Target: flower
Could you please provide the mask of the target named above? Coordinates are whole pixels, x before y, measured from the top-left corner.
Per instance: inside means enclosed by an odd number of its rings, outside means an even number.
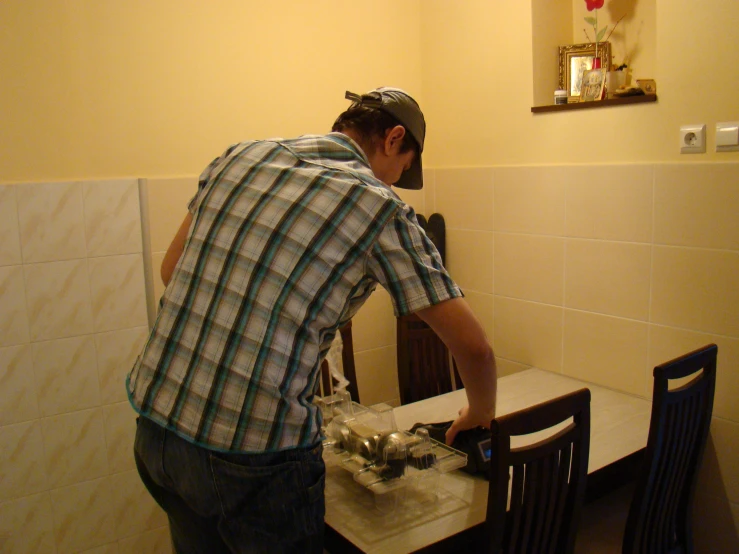
[[[597,50],[597,43],[601,41],[607,29],[607,25],[600,29],[598,29],[598,9],[603,7],[605,0],[585,0],[588,11],[595,11],[595,17],[588,16],[584,18],[585,22],[592,26],[595,36],[596,52]]]
[[[585,0],[588,11],[595,11],[595,17],[589,16],[584,18],[585,22],[592,26],[593,28],[595,39],[594,38],[596,59],[598,55],[598,44],[603,38],[608,28],[608,24],[601,29],[598,29],[598,10],[604,6],[605,0]],[[614,25],[607,37],[605,39],[607,42],[618,24],[625,16],[624,13]],[[590,42],[590,38],[586,29],[585,32],[586,37]]]

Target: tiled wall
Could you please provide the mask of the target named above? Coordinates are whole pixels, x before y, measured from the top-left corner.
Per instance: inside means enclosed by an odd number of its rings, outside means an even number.
[[[469,168],[434,170],[433,191],[425,209],[443,213],[447,224],[447,265],[453,277],[460,283],[494,346],[501,375],[534,366],[650,398],[653,366],[712,341],[719,346],[718,375],[711,438],[705,455],[696,507],[696,552],[739,552],[739,360],[739,163],[691,164]]]
[[[147,336],[139,191],[137,179],[25,184],[0,186],[0,415],[0,552],[11,554],[76,552],[156,554],[170,552],[165,516],[145,490],[134,467],[132,448],[136,417],[125,396],[124,377]]]

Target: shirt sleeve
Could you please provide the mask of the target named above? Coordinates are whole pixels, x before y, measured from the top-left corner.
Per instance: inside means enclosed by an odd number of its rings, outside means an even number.
[[[390,293],[396,316],[407,315],[447,300],[464,295],[442,264],[438,251],[418,223],[414,211],[405,204],[386,225],[375,243],[368,262],[367,271]]]

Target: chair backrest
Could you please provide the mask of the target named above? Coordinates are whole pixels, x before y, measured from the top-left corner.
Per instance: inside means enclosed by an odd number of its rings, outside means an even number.
[[[697,483],[698,471],[708,437],[712,414],[716,374],[717,346],[711,344],[655,367],[652,413],[644,465],[638,478],[625,529],[623,553],[679,553],[688,554],[693,552],[691,517],[692,503]],[[697,373],[687,384],[669,390],[669,380],[682,379]]]
[[[360,402],[356,377],[356,371],[354,359],[352,332],[352,322],[350,321],[339,329],[341,336],[343,345],[342,354],[342,364],[345,378],[350,382],[346,389],[350,392],[352,400],[358,403]],[[329,391],[333,391],[333,383],[327,361],[323,360],[321,367],[321,382],[324,395],[328,395]]]
[[[491,426],[491,471],[486,522],[490,535],[490,553],[506,553],[567,554],[573,552],[576,532],[584,496],[588,465],[590,437],[590,391],[586,388],[493,420]],[[547,437],[527,446],[511,448],[511,437],[544,431],[571,419],[562,429],[556,429]]]
[[[461,382],[448,350],[444,343],[433,330],[415,314],[397,317],[397,357],[400,400],[402,405],[421,400],[454,390],[461,387]],[[452,383],[452,370],[454,375],[454,387]]]

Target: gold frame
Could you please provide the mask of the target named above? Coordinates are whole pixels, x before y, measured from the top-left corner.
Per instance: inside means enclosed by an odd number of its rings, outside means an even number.
[[[595,57],[596,43],[579,44],[559,46],[559,88],[566,90],[570,99],[579,99],[583,72],[592,68],[592,62]],[[609,42],[601,42],[597,43],[598,57],[601,61],[601,68],[609,71],[611,64],[611,46]]]

